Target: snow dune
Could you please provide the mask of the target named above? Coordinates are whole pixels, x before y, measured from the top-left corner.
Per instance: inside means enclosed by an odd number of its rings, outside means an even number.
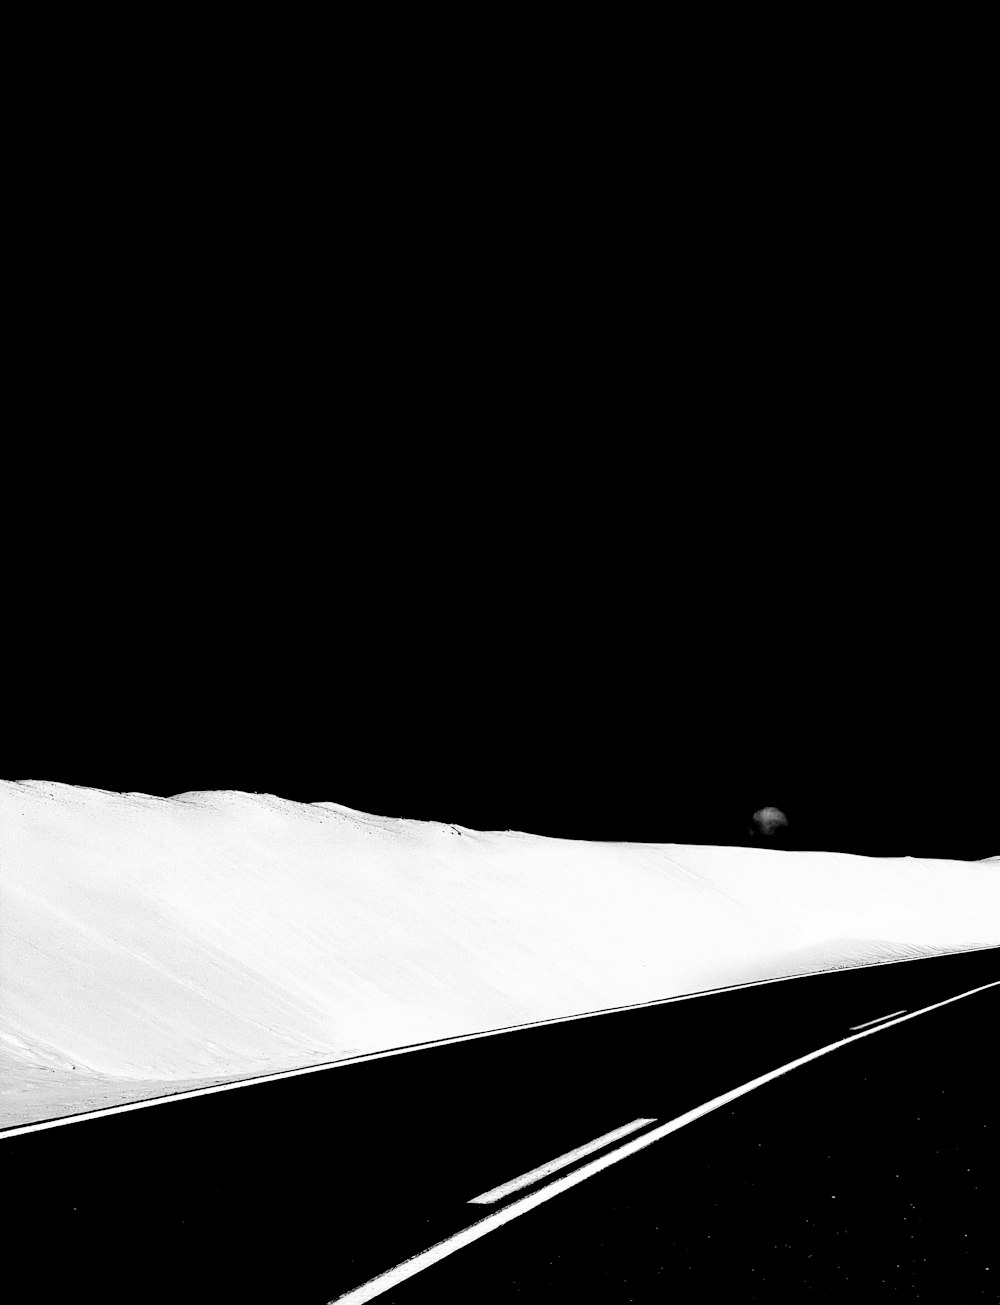
[[[996,864],[664,844],[590,843],[367,815],[332,803],[298,804],[271,796],[229,792],[187,793],[168,799],[36,782],[0,782],[0,1073],[0,1124],[43,1116],[52,1102],[138,1098],[161,1087],[303,1066],[359,1053],[759,979],[1000,944],[1000,877]]]

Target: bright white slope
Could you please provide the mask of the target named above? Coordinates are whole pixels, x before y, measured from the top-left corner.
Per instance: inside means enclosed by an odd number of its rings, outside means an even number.
[[[38,782],[0,782],[0,1067],[8,1072],[7,1103],[22,1101],[43,1074],[133,1085],[246,1074],[304,1065],[363,1052],[784,975],[1000,944],[1000,875],[996,864],[664,844],[590,843],[365,815],[331,803],[302,805],[271,797],[229,792],[191,793],[164,799]]]

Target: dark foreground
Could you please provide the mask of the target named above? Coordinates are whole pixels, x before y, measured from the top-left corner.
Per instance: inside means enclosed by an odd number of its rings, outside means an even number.
[[[20,1301],[255,1302],[321,1305],[474,1222],[497,1206],[469,1205],[469,1198],[641,1116],[663,1122],[768,1070],[847,1035],[851,1026],[1000,980],[1000,950],[804,978],[436,1048],[0,1140],[8,1272],[23,1283]],[[998,1134],[994,1058],[1000,986],[839,1049],[715,1111],[511,1222],[377,1298],[402,1305],[479,1301],[562,1302],[849,1300],[1000,1301],[1000,1254],[996,1248]]]

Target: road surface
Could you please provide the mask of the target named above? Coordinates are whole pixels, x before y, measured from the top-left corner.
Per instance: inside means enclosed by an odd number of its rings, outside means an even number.
[[[953,956],[779,981],[443,1045],[49,1128],[0,1134],[8,1265],[24,1274],[23,1300],[270,1302],[309,1305],[369,1299],[400,1305],[474,1301],[841,1300],[856,1290],[867,1299],[1000,1301],[1000,1258],[985,1228],[996,1212],[997,1132],[991,1064],[1000,1008],[1000,948]],[[437,1245],[437,1263],[420,1258]]]

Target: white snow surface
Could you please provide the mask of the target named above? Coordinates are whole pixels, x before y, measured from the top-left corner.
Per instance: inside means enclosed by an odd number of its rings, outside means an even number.
[[[578,841],[369,815],[332,803],[300,804],[268,795],[197,791],[166,799],[34,781],[0,783],[0,1070],[0,1116],[25,1119],[45,1094],[39,1084],[87,1083],[96,1102],[101,1085],[148,1096],[152,1085],[271,1072],[411,1044],[762,979],[1000,945],[1000,875],[996,864],[748,848]]]

